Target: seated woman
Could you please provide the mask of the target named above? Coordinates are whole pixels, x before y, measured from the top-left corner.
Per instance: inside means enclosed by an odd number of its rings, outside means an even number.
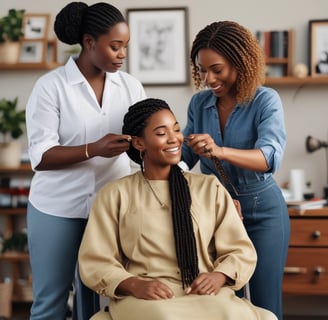
[[[251,277],[256,264],[256,252],[245,230],[231,197],[215,176],[183,172],[178,165],[181,157],[181,147],[184,141],[179,124],[166,102],[158,99],[146,99],[131,106],[124,119],[123,133],[131,136],[132,140],[128,154],[130,158],[141,166],[141,171],[109,183],[99,192],[93,206],[79,252],[79,264],[81,277],[86,285],[100,294],[111,298],[109,312],[100,312],[91,319],[131,320],[138,319],[147,320],[204,319],[208,320],[265,319],[277,319],[270,312],[256,307],[247,300],[236,296],[234,291],[243,287]]]

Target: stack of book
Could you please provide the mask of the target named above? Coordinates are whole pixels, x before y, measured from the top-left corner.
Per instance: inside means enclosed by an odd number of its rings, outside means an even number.
[[[263,49],[267,59],[277,58],[282,59],[288,58],[288,40],[289,34],[288,30],[274,30],[270,31],[256,31],[255,35],[259,43]],[[277,63],[267,64],[266,75],[270,77],[282,77],[286,75],[285,70],[282,64]]]
[[[318,209],[322,208],[327,204],[327,200],[325,199],[312,199],[314,200],[295,201],[287,201],[287,204],[288,208],[293,208],[299,210],[303,210]]]

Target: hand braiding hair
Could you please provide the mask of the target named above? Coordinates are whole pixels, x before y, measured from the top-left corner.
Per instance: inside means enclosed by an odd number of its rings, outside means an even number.
[[[178,265],[180,269],[183,288],[188,287],[199,274],[197,250],[190,210],[191,204],[191,198],[188,184],[179,166],[173,165],[170,172],[169,181],[169,186],[172,205],[172,215],[174,230],[176,253]],[[165,101],[158,99],[149,98],[132,105],[124,118],[122,132],[124,134],[141,137],[150,117],[155,113],[164,109],[172,111]],[[131,145],[127,153],[132,160],[140,165],[143,171],[142,159],[138,150]]]

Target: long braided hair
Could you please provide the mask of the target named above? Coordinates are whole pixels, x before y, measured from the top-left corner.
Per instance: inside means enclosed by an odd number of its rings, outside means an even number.
[[[58,39],[67,44],[79,44],[83,47],[83,35],[87,33],[94,37],[97,40],[99,36],[107,33],[110,29],[112,27],[118,23],[125,22],[125,20],[121,12],[116,7],[104,2],[100,2],[89,6],[82,2],[71,2],[64,7],[57,15],[55,20],[54,27],[55,32]]]
[[[197,34],[193,42],[190,55],[192,70],[192,75],[196,88],[200,88],[202,83],[197,62],[197,57],[200,50],[208,48],[225,57],[237,71],[237,78],[236,82],[237,94],[236,98],[238,103],[248,103],[254,96],[257,88],[264,83],[265,75],[265,56],[262,48],[252,33],[244,27],[233,21],[220,21],[208,25]]]
[[[172,205],[172,215],[174,230],[176,252],[178,265],[180,269],[183,288],[188,287],[197,276],[199,274],[196,242],[194,234],[191,214],[190,210],[191,204],[191,199],[189,187],[187,181],[178,165],[173,165],[170,172],[169,181],[169,187]],[[170,108],[166,102],[160,99],[148,98],[135,104],[130,107],[124,118],[122,132],[129,135],[142,137],[144,133],[144,129],[148,124],[149,118],[155,113],[165,109],[172,112]],[[131,144],[127,153],[132,160],[140,165],[143,171],[143,162],[138,150]]]

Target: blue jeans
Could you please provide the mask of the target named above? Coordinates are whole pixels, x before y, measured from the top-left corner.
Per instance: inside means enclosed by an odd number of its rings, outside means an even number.
[[[62,320],[66,318],[68,296],[72,286],[77,263],[78,251],[87,220],[83,219],[74,219],[52,216],[39,211],[29,203],[27,213],[28,240],[31,268],[32,268],[33,292],[34,300],[31,309],[30,320]],[[88,320],[96,311],[93,304],[94,300],[94,292],[83,286],[79,285],[78,288],[83,288],[83,293],[79,292],[79,296],[81,301],[83,295],[83,303],[79,300],[79,304],[84,306],[85,315],[78,316],[78,320]]]
[[[243,215],[243,222],[250,238],[255,246],[258,257],[257,265],[254,273],[249,283],[252,304],[270,310],[277,316],[279,320],[283,320],[282,313],[282,284],[284,271],[288,250],[290,234],[290,222],[286,204],[281,192],[273,178],[263,181],[256,186],[247,186],[241,188],[238,196],[232,194],[233,198],[238,199],[240,202]]]

